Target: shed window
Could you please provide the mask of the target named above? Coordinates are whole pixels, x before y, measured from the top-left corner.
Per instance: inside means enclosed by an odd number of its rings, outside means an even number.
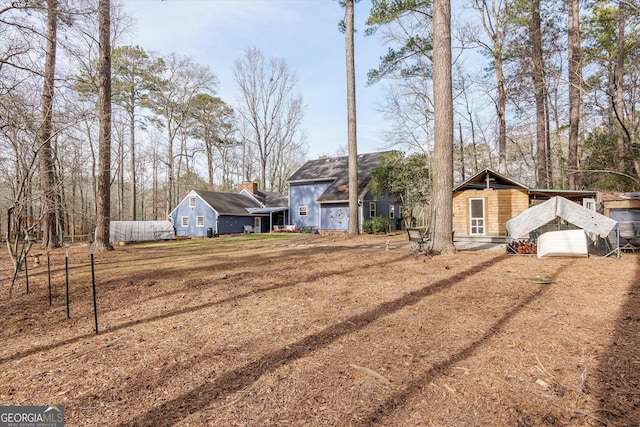
[[[596,203],[595,199],[591,198],[584,198],[583,201],[583,205],[584,207],[593,211],[596,211]]]
[[[299,216],[307,216],[307,206],[299,206]]]
[[[376,202],[370,202],[370,218],[372,218],[376,216]]]
[[[392,221],[395,217],[395,205],[393,204],[391,204],[389,210],[389,217]]]
[[[199,227],[204,227],[204,216],[197,216],[196,219],[196,226]]]
[[[196,197],[193,196],[189,198],[189,207],[191,208],[195,208],[196,206]]]
[[[182,215],[181,220],[182,227],[188,227],[189,225],[189,217],[187,216],[183,216]]]

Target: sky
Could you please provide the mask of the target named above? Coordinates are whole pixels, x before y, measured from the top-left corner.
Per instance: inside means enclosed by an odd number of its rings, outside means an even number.
[[[297,90],[302,96],[306,107],[303,128],[306,132],[309,158],[346,153],[347,139],[346,77],[345,36],[339,31],[338,24],[344,17],[344,11],[335,0],[123,0],[125,9],[135,20],[130,43],[161,55],[173,52],[192,58],[197,63],[209,66],[219,79],[218,96],[232,106],[237,104],[239,92],[233,76],[233,63],[247,48],[257,47],[267,57],[283,58],[298,78]],[[355,4],[355,47],[358,153],[378,152],[384,144],[380,133],[388,125],[379,110],[384,101],[383,85],[366,86],[367,71],[378,66],[379,59],[387,49],[376,36],[365,36],[365,22],[371,7],[371,0],[363,0]]]

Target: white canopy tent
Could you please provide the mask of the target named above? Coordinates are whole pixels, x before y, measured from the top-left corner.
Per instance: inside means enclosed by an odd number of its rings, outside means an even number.
[[[605,240],[617,227],[617,222],[607,217],[560,196],[556,196],[538,205],[532,207],[526,210],[519,215],[507,221],[506,226],[509,237],[515,239],[526,237],[533,231],[541,227],[559,217],[583,230],[595,241],[595,235]]]
[[[510,237],[515,238],[519,238],[526,237],[529,233],[559,217],[589,233],[595,234],[602,238],[606,238],[615,228],[618,222],[566,199],[560,196],[556,196],[546,201],[526,210],[519,215],[507,221],[506,227]]]

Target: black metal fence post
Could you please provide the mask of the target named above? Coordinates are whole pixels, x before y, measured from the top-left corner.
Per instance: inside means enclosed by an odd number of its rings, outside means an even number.
[[[50,307],[52,304],[52,297],[51,282],[51,278],[50,259],[50,255],[48,251],[47,254],[47,263],[48,279],[48,283],[49,303]]]
[[[69,290],[69,277],[68,256],[68,251],[66,251],[65,258],[65,266],[66,288],[66,300],[67,318],[70,319],[70,311]]]
[[[97,304],[96,291],[95,280],[94,257],[94,250],[92,246],[90,253],[91,261],[92,288],[93,294],[94,314],[95,324],[95,328],[96,336],[98,333],[98,323]]]

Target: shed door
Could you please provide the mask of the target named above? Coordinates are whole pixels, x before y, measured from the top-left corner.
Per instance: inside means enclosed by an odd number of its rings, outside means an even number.
[[[469,199],[470,225],[470,235],[485,235],[485,200],[482,198],[473,198]]]

